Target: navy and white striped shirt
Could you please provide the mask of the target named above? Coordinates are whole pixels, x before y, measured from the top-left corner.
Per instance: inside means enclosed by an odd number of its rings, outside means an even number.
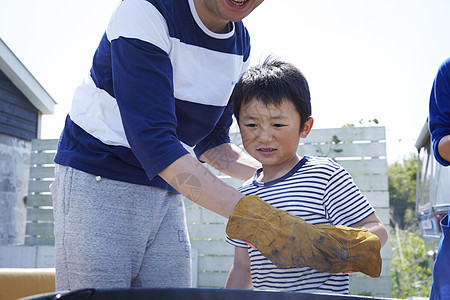
[[[89,173],[127,182],[154,186],[174,190],[156,174],[188,152],[184,146],[194,147],[197,157],[208,149],[230,141],[228,132],[232,121],[232,108],[228,101],[234,85],[249,65],[250,43],[248,32],[241,22],[234,23],[231,32],[223,34],[213,33],[201,22],[192,0],[123,0],[115,11],[95,53],[90,74],[75,91],[71,110],[67,118],[55,159],[56,163],[76,168]]]
[[[260,182],[256,181],[261,169],[256,172],[253,178],[245,182],[238,190],[246,195],[258,195],[261,199],[274,206],[302,218],[307,222],[313,224],[325,224],[350,226],[359,222],[374,213],[374,209],[353,181],[352,177],[338,164],[330,159],[324,158],[305,156],[300,161],[291,171],[282,177],[269,182]],[[321,273],[309,267],[285,269],[279,269],[274,265],[257,250],[253,249],[243,242],[238,240],[233,240],[227,237],[227,241],[234,246],[247,248],[251,263],[251,273],[253,288],[257,290],[280,290],[306,292],[338,293],[347,294],[349,286],[349,278],[347,274],[335,274]]]

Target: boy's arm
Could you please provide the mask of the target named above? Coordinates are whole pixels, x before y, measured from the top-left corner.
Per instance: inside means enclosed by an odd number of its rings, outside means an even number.
[[[363,227],[373,234],[375,234],[379,238],[382,248],[387,242],[388,238],[388,234],[386,229],[375,213],[373,213],[361,221],[357,223],[352,225],[351,227]]]
[[[228,276],[226,281],[225,288],[234,289],[251,289],[252,287],[250,261],[247,248],[235,247],[235,254],[234,261],[229,272]]]
[[[260,163],[240,149],[238,146],[231,143],[225,143],[207,150],[200,157],[200,159],[221,172],[232,177],[242,180],[246,180],[252,177],[257,169],[261,167]]]

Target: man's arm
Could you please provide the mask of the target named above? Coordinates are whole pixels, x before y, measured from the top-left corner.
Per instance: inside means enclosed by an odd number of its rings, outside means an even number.
[[[199,205],[228,218],[236,205],[244,196],[235,189],[219,179],[211,172],[191,155],[187,154],[179,158],[161,172],[159,174],[163,179],[179,192],[186,197]]]
[[[447,136],[442,137],[438,144],[438,151],[440,156],[447,161],[450,162],[450,135],[445,135]]]
[[[388,234],[385,227],[376,215],[377,214],[373,213],[361,221],[351,226],[352,227],[363,227],[373,234],[378,236],[379,239],[382,247],[387,243],[388,239]]]
[[[431,139],[433,143],[433,149],[436,160],[443,166],[448,166],[450,163],[450,58],[441,64],[434,80],[430,96],[429,105],[429,116],[428,120],[429,124],[429,128],[431,135]]]
[[[207,150],[200,157],[200,159],[225,174],[238,179],[245,180],[251,178],[256,170],[261,167],[261,164],[243,151],[237,146],[231,143],[225,143]]]
[[[225,288],[234,289],[251,289],[252,286],[250,261],[247,248],[235,247],[235,254],[234,261],[229,272],[228,276],[226,281]]]
[[[329,257],[336,257],[344,259],[348,256],[342,245],[325,232],[314,227],[300,218],[278,209],[266,203],[257,196],[245,196],[219,179],[191,155],[186,154],[173,162],[159,174],[162,178],[183,195],[198,204],[229,219],[226,232],[230,238],[246,240],[253,244],[263,255],[271,260],[275,265],[285,265],[289,267],[296,267],[295,262],[300,261],[302,266],[310,266],[321,271],[326,271],[330,264],[328,261]],[[279,236],[279,232],[283,229],[291,232],[289,235]],[[275,239],[280,243],[276,244],[267,242]],[[275,218],[267,218],[266,215],[279,215]],[[320,243],[314,243],[313,240],[320,240]],[[263,227],[264,234],[260,234]],[[247,237],[254,237],[257,239],[251,239]],[[324,257],[319,261],[318,257]],[[304,252],[303,249],[310,249]],[[278,253],[274,257],[273,253]]]

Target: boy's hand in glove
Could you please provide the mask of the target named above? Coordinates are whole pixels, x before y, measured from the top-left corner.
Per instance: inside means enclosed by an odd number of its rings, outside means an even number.
[[[226,231],[229,237],[250,242],[267,258],[271,260],[278,268],[296,268],[308,266],[321,272],[338,273],[349,271],[360,271],[372,276],[378,276],[381,269],[381,259],[379,255],[380,243],[377,237],[364,229],[330,225],[311,225],[302,219],[287,212],[276,208],[266,203],[257,196],[252,195],[242,198],[235,208],[229,219]],[[370,270],[364,270],[367,266]]]

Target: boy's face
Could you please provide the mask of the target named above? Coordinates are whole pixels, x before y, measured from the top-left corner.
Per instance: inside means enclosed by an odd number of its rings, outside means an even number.
[[[307,120],[302,130],[300,130],[300,116],[292,102],[286,100],[282,102],[280,106],[270,105],[266,106],[260,101],[254,99],[241,106],[239,118],[239,125],[244,147],[249,154],[260,162],[265,169],[269,166],[280,168],[284,166],[290,170],[298,161],[297,152],[299,139],[307,136],[312,126],[312,118]]]

